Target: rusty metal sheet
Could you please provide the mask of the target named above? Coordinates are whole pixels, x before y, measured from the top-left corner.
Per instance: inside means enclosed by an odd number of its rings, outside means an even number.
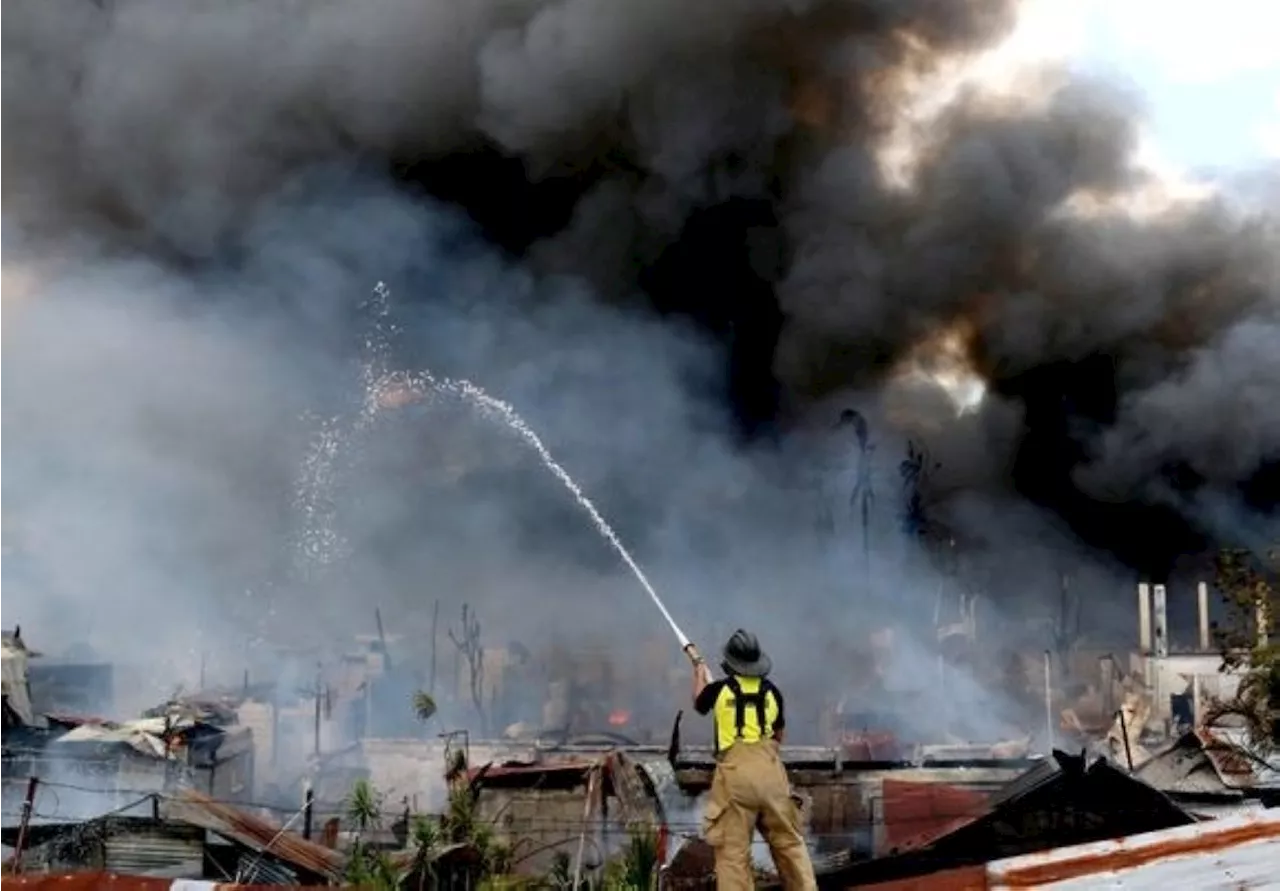
[[[1037,888],[1079,891],[1096,888],[1210,891],[1217,889],[1280,889],[1280,815],[1265,815],[1211,821],[1131,837],[1053,850],[994,862],[987,867],[989,889]]]
[[[882,783],[882,817],[884,829],[884,845],[887,850],[904,851],[920,847],[990,811],[989,797],[975,790],[938,783],[927,783],[900,781],[886,778]]]
[[[341,878],[345,863],[343,855],[281,828],[270,822],[210,798],[192,790],[185,790],[179,798],[165,800],[161,805],[162,817],[205,828],[257,851],[269,851],[270,856],[306,872],[335,879]]]

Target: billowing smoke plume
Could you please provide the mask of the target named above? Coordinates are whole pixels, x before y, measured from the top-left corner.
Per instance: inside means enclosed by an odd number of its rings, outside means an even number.
[[[1280,306],[1271,226],[1204,203],[1140,217],[1114,210],[1117,198],[1152,185],[1132,163],[1139,109],[1122,89],[1066,77],[1038,79],[1013,99],[962,89],[936,118],[907,127],[900,112],[914,88],[958,59],[996,44],[1017,20],[1012,1],[754,0],[739,2],[540,0],[228,0],[191,6],[154,0],[26,0],[12,4],[3,29],[8,518],[36,542],[21,609],[122,636],[141,611],[240,636],[248,626],[347,634],[380,601],[417,634],[430,601],[522,604],[505,634],[538,626],[617,647],[650,615],[582,520],[522,451],[475,420],[408,406],[360,443],[335,497],[351,555],[324,585],[288,582],[297,468],[313,419],[342,413],[355,401],[363,302],[376,280],[390,283],[401,325],[394,362],[473,378],[526,413],[653,570],[656,582],[705,637],[769,619],[781,658],[845,644],[909,599],[915,614],[932,610],[939,563],[897,531],[906,444],[922,449],[920,494],[935,538],[1010,615],[1072,572],[1103,601],[1136,570],[1160,575],[1214,537],[1254,538],[1277,493]],[[871,419],[873,472],[847,476],[859,449],[832,426],[849,404]],[[961,415],[935,382],[961,370],[983,378],[987,398]],[[29,295],[11,302],[8,278],[20,273]],[[862,528],[850,491],[879,519]],[[892,145],[909,147],[895,173],[885,160]]]

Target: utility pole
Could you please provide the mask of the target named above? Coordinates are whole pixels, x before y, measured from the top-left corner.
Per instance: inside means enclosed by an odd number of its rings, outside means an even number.
[[[321,747],[320,739],[321,733],[321,701],[322,691],[320,685],[320,680],[318,676],[315,693],[314,722],[314,753],[317,757],[320,755]]]
[[[428,694],[434,698],[436,691],[438,623],[440,608],[440,600],[436,599],[433,607],[431,631],[431,655]]]
[[[861,524],[862,538],[861,545],[863,564],[865,595],[869,593],[872,585],[870,527],[874,496],[872,484],[872,455],[874,448],[870,441],[868,424],[864,416],[852,409],[844,409],[836,425],[836,429],[851,428],[857,443],[858,461],[855,484],[850,496],[850,508],[858,513]]]
[[[328,692],[323,680],[323,666],[317,665],[316,679],[312,688],[299,689],[299,694],[313,697],[314,707],[313,747],[315,756],[319,756],[321,752],[321,727],[322,703]]]

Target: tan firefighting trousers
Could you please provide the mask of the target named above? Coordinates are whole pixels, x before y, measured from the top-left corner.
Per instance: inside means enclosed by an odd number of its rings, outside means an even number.
[[[755,887],[751,853],[753,832],[758,826],[768,845],[781,880],[787,891],[816,891],[816,879],[801,830],[799,809],[790,794],[789,782],[775,741],[735,743],[721,757],[716,769],[704,815],[704,833],[707,843],[714,848],[718,891],[749,891]]]

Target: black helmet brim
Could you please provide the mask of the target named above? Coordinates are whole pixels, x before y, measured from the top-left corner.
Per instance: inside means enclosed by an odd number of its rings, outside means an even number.
[[[724,666],[735,674],[745,677],[763,678],[770,673],[772,666],[770,657],[762,651],[754,661],[745,661],[730,654],[727,650],[721,654]]]

